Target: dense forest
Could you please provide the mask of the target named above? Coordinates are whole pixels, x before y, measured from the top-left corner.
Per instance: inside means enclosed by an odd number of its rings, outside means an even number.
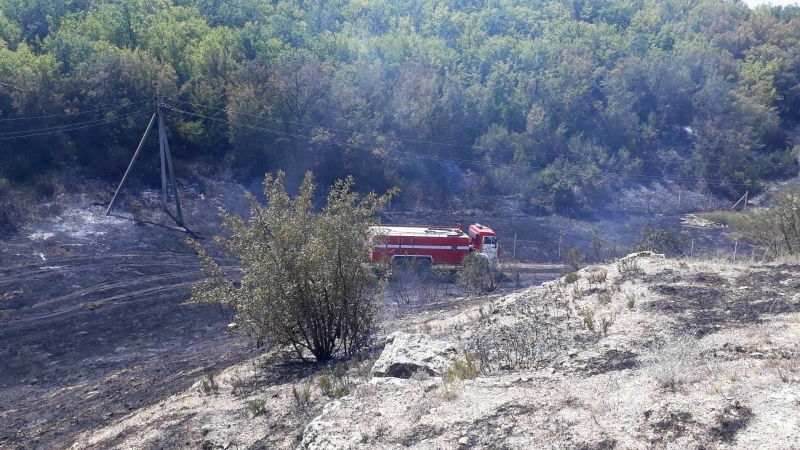
[[[228,172],[245,178],[282,168],[295,175],[312,169],[322,184],[352,173],[363,188],[403,187],[405,198],[478,191],[521,196],[527,203],[572,209],[605,200],[624,183],[664,180],[732,196],[757,189],[762,181],[795,173],[797,151],[790,136],[800,123],[800,7],[763,7],[752,10],[739,1],[687,0],[0,0],[0,178],[27,184],[46,174],[77,168],[88,176],[111,180],[123,173],[155,107],[154,95],[168,97],[167,127],[180,174]],[[142,164],[157,165],[156,150]]]

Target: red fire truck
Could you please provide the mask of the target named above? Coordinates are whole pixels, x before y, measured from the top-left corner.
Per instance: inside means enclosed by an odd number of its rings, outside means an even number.
[[[465,233],[460,223],[454,227],[399,225],[384,225],[371,227],[373,249],[372,254],[373,261],[379,261],[385,259],[390,259],[394,262],[401,262],[407,258],[412,258],[435,265],[460,265],[465,255],[476,251],[494,263],[500,254],[496,235],[491,228],[478,224],[470,225]]]

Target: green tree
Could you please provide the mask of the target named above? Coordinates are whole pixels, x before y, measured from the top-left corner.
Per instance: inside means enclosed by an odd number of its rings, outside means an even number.
[[[300,358],[306,359],[308,352],[319,361],[329,360],[338,352],[352,354],[364,348],[373,332],[384,280],[377,277],[370,268],[369,227],[378,223],[376,215],[386,204],[395,191],[379,196],[373,193],[363,196],[352,191],[354,184],[352,177],[334,184],[328,195],[326,206],[317,214],[313,204],[315,188],[311,174],[307,174],[295,199],[289,196],[284,187],[285,174],[280,171],[275,179],[269,175],[265,178],[264,189],[267,206],[261,204],[252,194],[247,194],[251,207],[251,219],[224,213],[224,225],[231,233],[230,238],[216,237],[215,242],[237,258],[242,270],[240,283],[231,279],[198,242],[190,239],[188,243],[199,253],[206,279],[193,287],[193,301],[218,304],[238,311],[237,322],[260,343],[290,346]]]

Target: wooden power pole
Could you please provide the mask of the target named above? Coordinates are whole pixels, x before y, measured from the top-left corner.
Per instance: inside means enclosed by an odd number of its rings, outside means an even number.
[[[161,169],[162,193],[162,209],[176,221],[179,226],[185,227],[178,193],[176,180],[164,122],[163,111],[169,108],[164,102],[162,97],[157,98],[158,104],[157,111],[153,114],[146,130],[118,187],[106,211],[108,216],[117,197],[129,175],[143,147],[145,142],[151,131],[157,118],[158,124]],[[172,216],[168,207],[169,192],[167,184],[171,184],[172,190],[176,205],[176,216]]]

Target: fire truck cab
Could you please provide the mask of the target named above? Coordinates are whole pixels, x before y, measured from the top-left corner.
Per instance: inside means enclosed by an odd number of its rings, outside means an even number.
[[[500,250],[495,232],[490,228],[477,223],[469,226],[468,233],[470,237],[472,245],[475,251],[480,253],[492,261],[496,261],[500,254]]]

